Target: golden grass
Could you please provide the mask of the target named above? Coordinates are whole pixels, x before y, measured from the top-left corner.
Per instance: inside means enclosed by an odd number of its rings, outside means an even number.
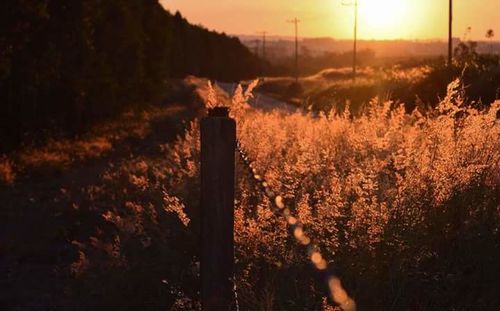
[[[143,138],[151,132],[151,123],[155,120],[163,118],[176,113],[186,108],[179,106],[171,106],[169,107],[151,107],[145,111],[127,111],[114,120],[102,123],[95,126],[83,136],[74,138],[51,138],[41,146],[30,146],[24,147],[7,156],[0,157],[0,184],[12,185],[20,174],[41,173],[60,172],[68,168],[76,162],[99,158],[111,152],[117,144],[126,139],[133,138]]]
[[[15,180],[16,176],[15,170],[13,164],[13,163],[9,158],[4,156],[5,157],[0,157],[0,185],[3,184],[11,185]]]
[[[340,290],[337,281],[330,283],[331,297],[347,310],[345,295],[360,296],[360,309],[373,303],[398,309],[414,304],[421,307],[429,304],[448,307],[468,303],[467,297],[460,301],[452,294],[439,291],[440,284],[447,281],[454,294],[458,290],[463,267],[447,258],[449,252],[454,252],[476,270],[489,262],[479,255],[467,257],[476,246],[484,250],[491,249],[491,239],[498,231],[499,209],[495,195],[499,185],[500,127],[497,118],[500,102],[493,103],[488,109],[479,110],[472,108],[464,98],[462,85],[458,80],[449,85],[448,94],[435,110],[406,113],[402,106],[374,99],[362,115],[354,117],[347,111],[313,114],[300,112],[264,111],[249,108],[245,103],[248,98],[239,87],[231,103],[231,115],[237,120],[240,143],[253,161],[252,165],[275,193],[279,193],[283,198],[280,202],[294,215],[293,222],[299,221],[321,250],[324,258],[342,270],[347,292]],[[237,167],[235,222],[236,257],[240,268],[237,272],[238,295],[246,306],[258,306],[265,302],[267,291],[259,287],[267,281],[275,282],[276,287],[286,288],[288,282],[302,276],[297,270],[303,269],[308,258],[294,249],[288,225],[272,213],[270,200],[262,195],[244,173],[246,169]],[[180,140],[174,150],[179,167],[173,170],[179,174],[179,180],[188,180],[199,173],[198,161],[199,147],[192,139]],[[289,290],[285,299],[311,302],[310,297],[321,299],[322,291],[301,278],[297,297]],[[477,286],[469,296],[482,295],[491,300],[485,287]],[[269,270],[284,275],[281,282],[268,279]],[[402,292],[400,297],[390,289],[411,287],[419,290]],[[194,125],[185,138],[197,138],[200,130]],[[286,303],[281,296],[273,302],[274,307]],[[323,310],[335,310],[324,301]],[[429,289],[427,297],[418,293]],[[485,275],[475,270],[479,279]],[[215,91],[205,90],[207,95]]]
[[[290,77],[270,77],[266,78],[260,87],[261,91],[276,98],[287,101],[294,104],[306,106],[313,105],[317,108],[324,105],[323,101],[329,102],[328,108],[333,107],[332,102],[342,102],[354,100],[364,93],[366,93],[366,102],[377,95],[368,93],[366,89],[374,89],[382,97],[401,87],[401,85],[411,85],[423,80],[428,76],[432,68],[429,66],[421,66],[410,68],[402,68],[398,66],[386,68],[375,68],[367,67],[358,69],[356,81],[352,80],[352,68],[325,69],[316,74],[300,78],[299,82],[303,90],[302,94],[290,94],[290,86],[294,83],[294,79]]]

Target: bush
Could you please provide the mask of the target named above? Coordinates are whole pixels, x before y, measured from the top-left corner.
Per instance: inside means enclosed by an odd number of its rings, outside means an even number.
[[[252,166],[266,180],[273,192],[281,194],[286,206],[320,247],[325,257],[340,271],[347,290],[360,308],[378,310],[399,309],[490,309],[499,304],[494,277],[499,271],[500,254],[498,185],[500,130],[497,120],[500,102],[495,102],[491,107],[479,110],[466,101],[461,83],[457,80],[449,85],[447,95],[436,108],[427,112],[416,110],[408,115],[402,106],[394,108],[390,102],[372,101],[365,113],[353,119],[347,111],[316,116],[302,113],[270,112],[249,109],[241,92],[233,99],[232,114],[237,120],[240,143],[254,161]],[[236,206],[237,273],[238,293],[244,308],[266,305],[279,310],[322,308],[322,285],[313,279],[307,258],[296,250],[294,238],[288,235],[285,222],[274,217],[269,202],[245,176],[238,179]],[[237,176],[242,176],[243,167]]]

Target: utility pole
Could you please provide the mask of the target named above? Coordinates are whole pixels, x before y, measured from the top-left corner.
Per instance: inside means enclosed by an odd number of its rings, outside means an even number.
[[[357,68],[357,41],[358,21],[358,0],[354,0],[350,2],[342,2],[342,5],[347,6],[354,6],[354,33],[353,54],[353,74],[352,72],[353,78],[353,82],[357,81],[356,80]]]
[[[452,54],[453,44],[452,40],[453,40],[452,36],[452,32],[453,12],[453,0],[449,0],[449,26],[448,45],[448,66],[451,67],[452,63]]]
[[[354,83],[356,79],[357,61],[357,38],[358,18],[358,0],[354,0],[355,13],[354,30],[354,34],[353,53],[353,81]]]
[[[262,52],[262,56],[263,60],[266,60],[266,36],[268,32],[266,31],[260,31],[262,32],[258,32],[258,34],[262,35],[262,41],[263,45]]]
[[[301,21],[296,18],[295,18],[292,20],[286,21],[289,23],[293,23],[295,27],[295,79],[297,84],[298,84],[299,78],[299,69],[298,50],[298,25],[300,22]]]

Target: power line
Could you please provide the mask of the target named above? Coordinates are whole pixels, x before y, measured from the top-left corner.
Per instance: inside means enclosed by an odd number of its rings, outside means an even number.
[[[292,19],[294,20],[290,20],[286,22],[294,24],[295,28],[295,77],[296,83],[298,83],[299,77],[299,69],[298,50],[298,25],[300,22],[300,20],[296,18]]]

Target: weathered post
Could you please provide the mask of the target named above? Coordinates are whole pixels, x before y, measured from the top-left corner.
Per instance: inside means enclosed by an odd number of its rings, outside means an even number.
[[[235,309],[235,295],[233,291],[234,255],[234,240],[233,236],[234,222],[234,182],[236,135],[236,122],[228,116],[229,108],[217,107],[209,111],[208,117],[201,119],[201,239],[201,286],[202,310],[207,311],[223,311]]]

